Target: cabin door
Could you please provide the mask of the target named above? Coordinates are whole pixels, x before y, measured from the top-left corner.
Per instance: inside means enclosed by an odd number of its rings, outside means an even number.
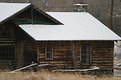
[[[24,53],[24,66],[25,66],[29,65],[33,63],[37,63],[37,53],[35,52],[26,52],[28,53]]]
[[[14,69],[15,65],[15,47],[11,46],[0,46],[0,69]]]

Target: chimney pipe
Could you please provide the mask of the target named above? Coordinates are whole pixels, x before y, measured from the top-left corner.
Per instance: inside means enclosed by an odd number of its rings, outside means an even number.
[[[78,4],[73,4],[74,12],[88,12],[88,4],[85,4],[82,3]]]

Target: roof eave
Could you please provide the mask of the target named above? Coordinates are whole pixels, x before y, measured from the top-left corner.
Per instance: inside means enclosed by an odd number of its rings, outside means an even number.
[[[31,4],[27,6],[23,9],[12,15],[0,22],[0,24],[2,24],[7,21],[11,18],[17,15],[22,12],[31,7]]]
[[[38,40],[34,39],[38,42],[45,41],[121,41],[121,39],[119,40]]]

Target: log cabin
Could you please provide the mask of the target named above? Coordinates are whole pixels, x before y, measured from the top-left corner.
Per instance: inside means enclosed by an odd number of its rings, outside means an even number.
[[[113,72],[113,61],[114,41],[116,41],[121,40],[121,38],[97,19],[87,12],[45,12],[37,8],[33,5],[28,3],[0,3],[0,56],[0,68],[3,69],[8,68],[11,70],[23,67],[28,65],[32,63],[33,62],[40,64],[50,64],[54,66],[53,69],[82,69],[89,68],[92,66],[96,66],[100,68],[102,72],[106,71],[107,68],[110,68],[110,72]]]

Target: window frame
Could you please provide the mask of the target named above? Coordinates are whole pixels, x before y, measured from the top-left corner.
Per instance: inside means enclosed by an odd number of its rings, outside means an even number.
[[[82,65],[90,65],[91,63],[91,45],[89,44],[81,44],[80,49],[80,61]],[[88,53],[89,57],[89,62],[87,63],[82,63],[82,47],[83,45],[86,46],[84,45],[89,46],[89,55]]]
[[[53,46],[52,45],[46,45],[45,48],[45,60],[53,60]],[[48,58],[47,55],[48,54],[47,51],[48,46],[50,47],[51,46],[52,50],[51,55],[52,53],[52,58]]]
[[[1,55],[0,60],[14,60],[15,58],[15,46],[8,46],[4,45],[6,46],[2,45],[4,46],[0,46],[0,57]],[[2,51],[2,49],[3,49],[3,50]],[[6,50],[5,51],[5,49],[6,49]],[[2,53],[1,54],[1,52],[2,52]]]

